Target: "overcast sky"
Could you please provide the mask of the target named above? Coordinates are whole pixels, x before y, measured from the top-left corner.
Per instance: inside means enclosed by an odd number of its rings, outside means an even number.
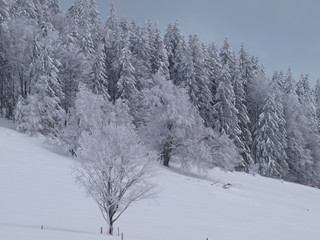
[[[309,73],[311,82],[315,82],[320,75],[320,0],[179,0],[114,0],[118,15],[130,19],[134,17],[137,23],[142,24],[147,18],[151,18],[154,22],[158,22],[163,34],[169,22],[179,19],[182,32],[187,36],[192,33],[197,33],[204,42],[215,41],[220,47],[225,37],[229,37],[233,49],[238,53],[241,43],[244,42],[246,48],[251,54],[256,55],[263,64],[269,76],[276,70],[286,70],[291,65],[297,82],[301,72]],[[108,14],[109,7],[112,0],[96,0],[104,22]],[[73,0],[60,0],[64,11],[72,4]]]

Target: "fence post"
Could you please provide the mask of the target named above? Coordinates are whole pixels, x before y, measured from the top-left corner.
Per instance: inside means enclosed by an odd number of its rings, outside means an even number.
[[[43,230],[43,225],[41,225],[41,230]]]
[[[104,233],[103,232],[103,228],[101,226],[100,228],[100,234]]]
[[[123,233],[121,233],[121,240],[123,240]]]
[[[118,232],[118,236],[120,236],[119,227],[117,229]]]

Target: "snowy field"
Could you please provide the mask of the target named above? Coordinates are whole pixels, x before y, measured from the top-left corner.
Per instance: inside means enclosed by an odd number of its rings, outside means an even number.
[[[174,170],[159,167],[158,174],[155,179],[159,186],[159,193],[157,198],[139,202],[132,206],[115,224],[115,234],[118,227],[124,234],[124,240],[203,240],[207,239],[212,240],[320,240],[320,190],[299,185],[242,173],[226,173],[216,170],[209,173],[207,178],[183,175]],[[12,125],[0,119],[0,240],[80,240],[119,239],[119,236],[112,237],[99,233],[101,225],[106,229],[105,224],[94,201],[86,196],[84,190],[75,184],[72,172],[73,160],[54,152],[45,144],[43,139],[31,138],[12,129]],[[229,189],[222,188],[227,183],[232,184]],[[41,225],[45,226],[42,231]]]

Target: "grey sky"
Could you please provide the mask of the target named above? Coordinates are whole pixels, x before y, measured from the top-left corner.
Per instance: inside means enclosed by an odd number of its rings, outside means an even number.
[[[118,15],[131,19],[133,16],[140,25],[148,18],[158,22],[163,34],[169,22],[178,18],[180,22],[180,27],[185,36],[196,32],[205,43],[214,40],[220,47],[225,37],[229,37],[233,49],[238,53],[241,43],[244,42],[247,50],[252,54],[256,55],[265,66],[266,71],[270,77],[274,70],[287,70],[288,66],[292,66],[297,81],[302,72],[309,73],[311,82],[315,82],[320,75],[320,26],[320,1],[316,0],[183,0],[114,0]],[[103,20],[107,17],[111,0],[96,0]],[[73,0],[60,0],[64,11],[72,4]]]

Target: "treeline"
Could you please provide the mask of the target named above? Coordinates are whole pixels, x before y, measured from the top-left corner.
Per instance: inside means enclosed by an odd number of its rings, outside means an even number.
[[[276,70],[270,80],[256,57],[250,55],[242,45],[237,55],[226,38],[221,48],[214,43],[204,44],[197,35],[183,36],[179,28],[179,22],[170,23],[163,36],[157,25],[148,19],[143,26],[117,16],[113,4],[104,25],[101,19],[94,0],[76,0],[66,13],[62,13],[59,0],[18,0],[14,1],[0,0],[0,104],[1,116],[18,121],[19,130],[32,134],[41,134],[60,139],[74,156],[85,147],[81,145],[85,136],[89,137],[100,131],[106,126],[126,126],[129,135],[133,130],[144,144],[158,154],[160,160],[166,167],[173,161],[186,170],[195,166],[201,170],[217,166],[225,169],[259,173],[265,176],[280,178],[316,187],[320,187],[320,80],[313,90],[309,85],[308,75],[302,75],[296,83],[290,68],[285,72]]]

